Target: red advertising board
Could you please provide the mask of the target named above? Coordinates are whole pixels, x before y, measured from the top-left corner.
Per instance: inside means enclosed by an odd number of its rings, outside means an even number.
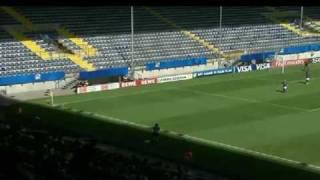
[[[308,61],[308,59],[300,59],[298,60],[285,60],[287,61],[277,60],[273,61],[271,64],[273,68],[282,67],[284,62],[284,66],[288,66],[301,65]]]
[[[157,83],[157,79],[153,78],[151,79],[136,80],[134,81],[123,82],[117,83],[119,82],[113,83],[102,84],[90,86],[85,87],[81,87],[77,88],[77,93],[98,92],[97,91],[111,90],[114,89],[129,87],[139,86],[151,84],[155,84]]]
[[[128,87],[132,87],[137,86],[136,83],[136,81],[129,81],[127,82],[121,82],[120,85],[121,88]]]
[[[157,83],[155,78],[151,79],[147,79],[141,80],[136,80],[136,85],[138,86],[152,84],[156,84]]]

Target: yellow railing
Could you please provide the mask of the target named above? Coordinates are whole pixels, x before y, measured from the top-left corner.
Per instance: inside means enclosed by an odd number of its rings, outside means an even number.
[[[203,39],[194,33],[183,28],[179,26],[175,23],[169,19],[165,17],[164,17],[159,13],[152,9],[148,7],[144,7],[149,13],[155,16],[164,22],[173,27],[178,29],[186,36],[197,42],[206,48],[215,53],[217,53],[221,55],[223,55],[218,48],[217,48],[212,44],[204,39]]]

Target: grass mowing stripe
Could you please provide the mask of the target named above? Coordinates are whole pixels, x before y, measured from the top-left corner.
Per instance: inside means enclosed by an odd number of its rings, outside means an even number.
[[[223,143],[216,141],[199,138],[193,136],[187,135],[184,134],[183,137],[187,139],[211,145],[233,150],[240,152],[244,152],[245,153],[262,157],[273,160],[275,160],[289,163],[293,165],[301,165],[302,162],[280,157],[281,156],[272,155],[252,150],[241,147],[236,146]],[[105,119],[109,121],[114,121],[114,122],[137,127],[141,128],[150,129],[151,127],[144,125],[136,123],[121,119],[105,115],[95,114],[94,115],[94,116],[99,117]],[[312,168],[318,171],[320,170],[320,166],[317,166],[312,164],[308,164],[308,167]],[[165,130],[166,133],[169,133],[173,135],[180,136],[182,136],[178,133],[173,131]],[[82,111],[84,113],[88,113],[90,114],[92,112]],[[163,130],[160,131],[164,132]]]
[[[283,158],[279,156],[262,153],[257,151],[251,150],[244,148],[219,142],[210,140],[203,139],[188,135],[184,135],[185,138],[193,140],[200,142],[214,145],[231,149],[242,152],[247,152],[245,153],[253,154],[271,159],[273,159],[287,162],[293,164],[297,165],[301,164],[301,162],[285,158]],[[320,166],[317,166],[312,164],[308,164],[308,166],[313,168],[317,170],[320,170]]]
[[[80,100],[70,101],[63,103],[59,104],[62,105],[75,104],[80,103],[94,101],[96,100],[107,99],[122,97],[134,95],[138,95],[147,93],[156,92],[162,91],[164,89],[149,90],[149,89],[145,91],[140,91],[133,93],[127,94],[117,95],[102,97],[98,97],[87,99]],[[174,88],[165,88],[168,89],[176,89]]]
[[[162,91],[162,89],[151,90],[147,89],[146,91],[141,91],[134,93],[122,95],[116,95],[112,96],[100,97],[93,98],[81,100],[70,101],[63,103],[60,104],[62,105],[75,104],[84,102],[88,102],[100,99],[108,99],[112,98],[123,97],[133,95],[137,95],[146,93],[151,92],[155,92]],[[252,100],[244,98],[234,97],[218,94],[206,93],[209,94],[221,97],[232,99],[236,99],[249,102],[258,103],[260,103],[256,100]],[[268,104],[288,109],[303,110],[307,111],[304,109],[296,107],[290,107],[277,104],[268,103]],[[169,88],[171,87],[166,87],[166,89],[177,89],[182,90],[182,88],[175,87]],[[291,81],[287,81],[290,82],[299,82],[303,80],[293,80]],[[244,79],[248,79],[246,78],[241,78],[238,80]],[[263,80],[271,80],[269,79],[260,79]],[[200,92],[204,93],[206,92],[198,91],[196,92]],[[193,91],[189,90],[187,91],[191,92]],[[320,79],[318,78],[312,78],[315,79]]]
[[[225,98],[233,100],[246,101],[244,102],[257,103],[264,104],[278,107],[286,109],[295,110],[303,111],[307,112],[311,110],[292,106],[288,106],[277,104],[264,102],[253,99],[242,98],[238,97],[222,95],[222,94],[211,93],[207,93],[202,91],[190,90],[178,88],[179,89],[182,91],[194,92],[195,93],[207,95],[212,96]]]

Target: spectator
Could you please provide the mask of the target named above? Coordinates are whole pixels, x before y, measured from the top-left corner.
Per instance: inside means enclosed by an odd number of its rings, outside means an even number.
[[[185,152],[184,158],[188,161],[192,160],[193,156],[193,154],[191,150],[189,150]]]

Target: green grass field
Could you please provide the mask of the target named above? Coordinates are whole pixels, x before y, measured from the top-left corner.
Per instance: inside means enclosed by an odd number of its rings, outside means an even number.
[[[150,126],[157,122],[164,129],[173,131],[208,140],[215,141],[293,160],[301,161],[320,166],[320,124],[320,64],[312,64],[311,70],[312,79],[309,85],[304,85],[304,74],[302,66],[287,68],[285,74],[281,74],[279,69],[255,72],[214,76],[184,81],[139,87],[127,88],[117,90],[60,97],[55,97],[55,104],[61,104],[65,106],[96,113],[108,117],[112,117],[144,125]],[[280,82],[286,78],[289,82],[289,92],[285,94],[278,91],[282,88]],[[48,104],[49,98],[32,101],[37,103]]]

